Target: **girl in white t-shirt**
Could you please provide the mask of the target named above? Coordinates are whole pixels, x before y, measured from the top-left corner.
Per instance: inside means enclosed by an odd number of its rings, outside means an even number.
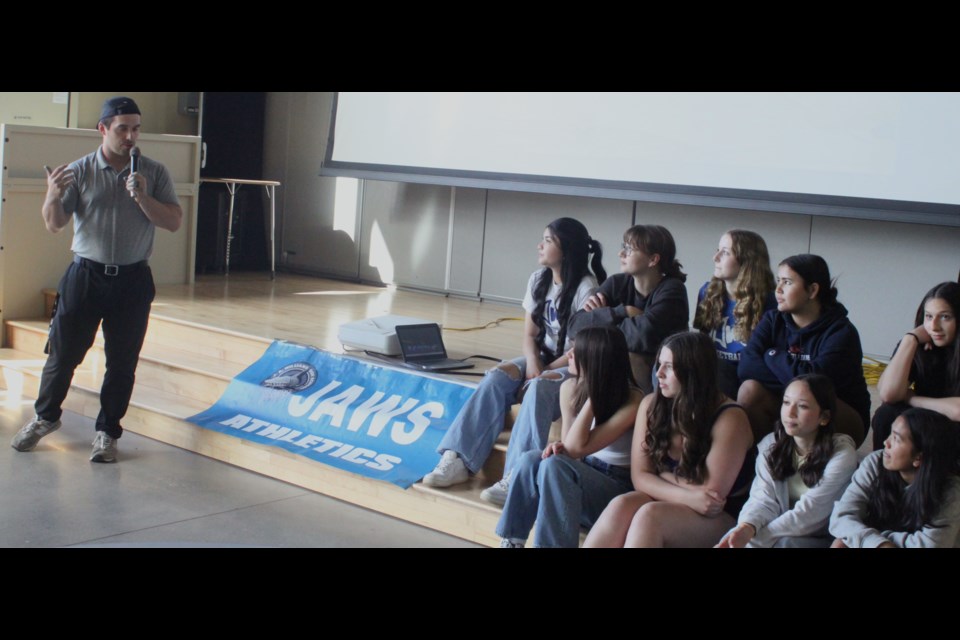
[[[606,273],[602,266],[602,249],[600,243],[592,239],[583,224],[573,218],[559,218],[548,225],[538,246],[538,259],[542,268],[531,275],[523,302],[525,312],[525,329],[523,341],[523,356],[502,363],[489,371],[446,433],[437,450],[443,455],[436,468],[423,479],[424,484],[436,487],[447,487],[467,481],[470,475],[478,472],[486,460],[504,426],[504,416],[526,384],[544,374],[559,385],[567,375],[567,322],[596,290],[598,283],[606,279]],[[540,450],[546,445],[546,432]]]

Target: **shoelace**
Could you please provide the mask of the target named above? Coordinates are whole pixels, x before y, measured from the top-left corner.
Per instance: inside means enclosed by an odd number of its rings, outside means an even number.
[[[450,458],[448,459],[441,460],[437,470],[441,473],[445,472],[453,465],[457,458]]]

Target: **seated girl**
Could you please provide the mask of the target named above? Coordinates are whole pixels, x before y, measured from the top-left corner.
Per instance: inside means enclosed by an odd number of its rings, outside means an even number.
[[[878,390],[883,404],[876,412],[872,421],[874,451],[882,448],[895,418],[909,407],[927,408],[942,414],[954,422],[960,422],[960,341],[957,329],[957,318],[960,311],[960,283],[944,281],[927,292],[917,312],[914,329],[907,333],[897,346],[891,360],[878,381]]]
[[[609,327],[585,329],[578,334],[568,364],[569,372],[576,377],[567,379],[561,386],[560,399],[562,422],[562,440],[548,444],[543,451],[529,451],[521,457],[514,471],[504,509],[495,531],[503,538],[502,547],[522,547],[536,521],[535,547],[578,547],[580,526],[591,526],[611,499],[632,489],[630,474],[630,453],[633,429],[638,407],[643,395],[633,382],[625,338],[619,330]]]
[[[960,479],[957,475],[958,437],[956,426],[942,414],[926,409],[910,408],[896,419],[882,451],[876,451],[865,458],[854,475],[851,483],[833,510],[828,531],[836,537],[832,547],[954,547],[960,525]]]
[[[858,446],[862,443],[869,420],[870,398],[862,368],[862,349],[858,331],[847,317],[847,310],[837,299],[837,290],[831,283],[829,268],[822,257],[810,253],[787,257],[778,266],[776,297],[778,308],[765,314],[742,353],[738,371],[742,383],[738,395],[738,401],[747,411],[757,440],[769,433],[777,415],[785,386],[796,376],[806,373],[821,373],[830,377],[834,384],[838,400],[833,422],[836,432],[850,435]]]
[[[718,390],[716,377],[715,352],[711,339],[700,332],[685,332],[666,338],[658,353],[657,388],[642,401],[638,411],[632,450],[631,467],[634,491],[613,499],[588,535],[585,547],[711,547],[732,527],[750,487],[753,441],[748,419],[744,411]]]
[[[629,351],[635,379],[642,390],[647,391],[651,388],[650,364],[661,342],[667,335],[687,329],[689,314],[684,274],[676,257],[676,249],[672,234],[663,227],[655,225],[637,225],[624,232],[624,243],[619,254],[621,273],[608,278],[570,321],[569,334],[575,337],[581,329],[594,326],[611,326],[619,328],[624,334]],[[532,381],[512,431],[502,479],[481,493],[481,498],[502,506],[508,494],[510,475],[522,455],[529,451],[542,451],[546,445],[551,423],[560,417],[559,381],[543,378]]]
[[[831,380],[822,374],[805,374],[794,379],[784,392],[780,418],[774,433],[767,435],[760,444],[755,476],[748,501],[739,514],[739,525],[727,533],[717,546],[733,548],[752,547],[829,547],[833,539],[828,532],[829,519],[835,502],[843,494],[857,466],[857,456],[853,441],[849,436],[834,433],[832,419],[836,404],[836,396]]]
[[[665,337],[688,329],[689,308],[685,283],[687,277],[677,259],[675,241],[668,229],[658,225],[637,225],[624,232],[623,244],[619,253],[621,274],[612,275],[575,315],[571,321],[571,333],[575,336],[580,329],[593,326],[615,326],[625,334],[636,381],[646,393],[652,389],[651,369],[655,355]]]
[[[566,376],[568,320],[596,290],[598,282],[607,279],[602,264],[602,249],[599,243],[591,238],[583,225],[573,218],[559,218],[548,225],[538,246],[538,259],[542,268],[531,274],[523,302],[525,313],[524,355],[490,370],[456,418],[437,449],[442,455],[437,467],[423,479],[424,484],[436,487],[447,487],[464,482],[481,469],[504,426],[504,416],[527,384],[545,372],[556,373],[556,385]],[[535,394],[527,393],[524,401],[536,402]]]
[[[777,304],[774,294],[775,283],[766,243],[760,235],[748,230],[733,229],[722,235],[714,260],[714,277],[700,289],[693,326],[713,338],[717,354],[718,379],[721,391],[731,398],[736,398],[740,383],[737,372],[741,352],[765,312],[776,308]]]

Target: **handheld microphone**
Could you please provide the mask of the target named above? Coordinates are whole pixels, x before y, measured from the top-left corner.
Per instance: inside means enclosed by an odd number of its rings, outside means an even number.
[[[130,169],[131,175],[138,172],[140,164],[140,152],[139,147],[134,146],[130,152]],[[131,188],[130,193],[131,197],[135,197],[135,192]]]
[[[139,147],[134,146],[131,150],[130,155],[130,168],[132,174],[138,172],[140,164],[140,153]]]

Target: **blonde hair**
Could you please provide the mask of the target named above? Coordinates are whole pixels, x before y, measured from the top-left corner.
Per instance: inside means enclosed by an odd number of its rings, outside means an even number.
[[[726,232],[731,238],[733,252],[740,266],[735,292],[734,323],[734,337],[741,342],[747,342],[763,315],[766,299],[775,288],[775,281],[770,265],[769,253],[765,242],[759,234],[747,230],[733,229]],[[705,333],[711,333],[725,324],[723,313],[727,300],[724,280],[714,277],[709,283],[703,301],[698,305],[693,323],[694,327]]]

